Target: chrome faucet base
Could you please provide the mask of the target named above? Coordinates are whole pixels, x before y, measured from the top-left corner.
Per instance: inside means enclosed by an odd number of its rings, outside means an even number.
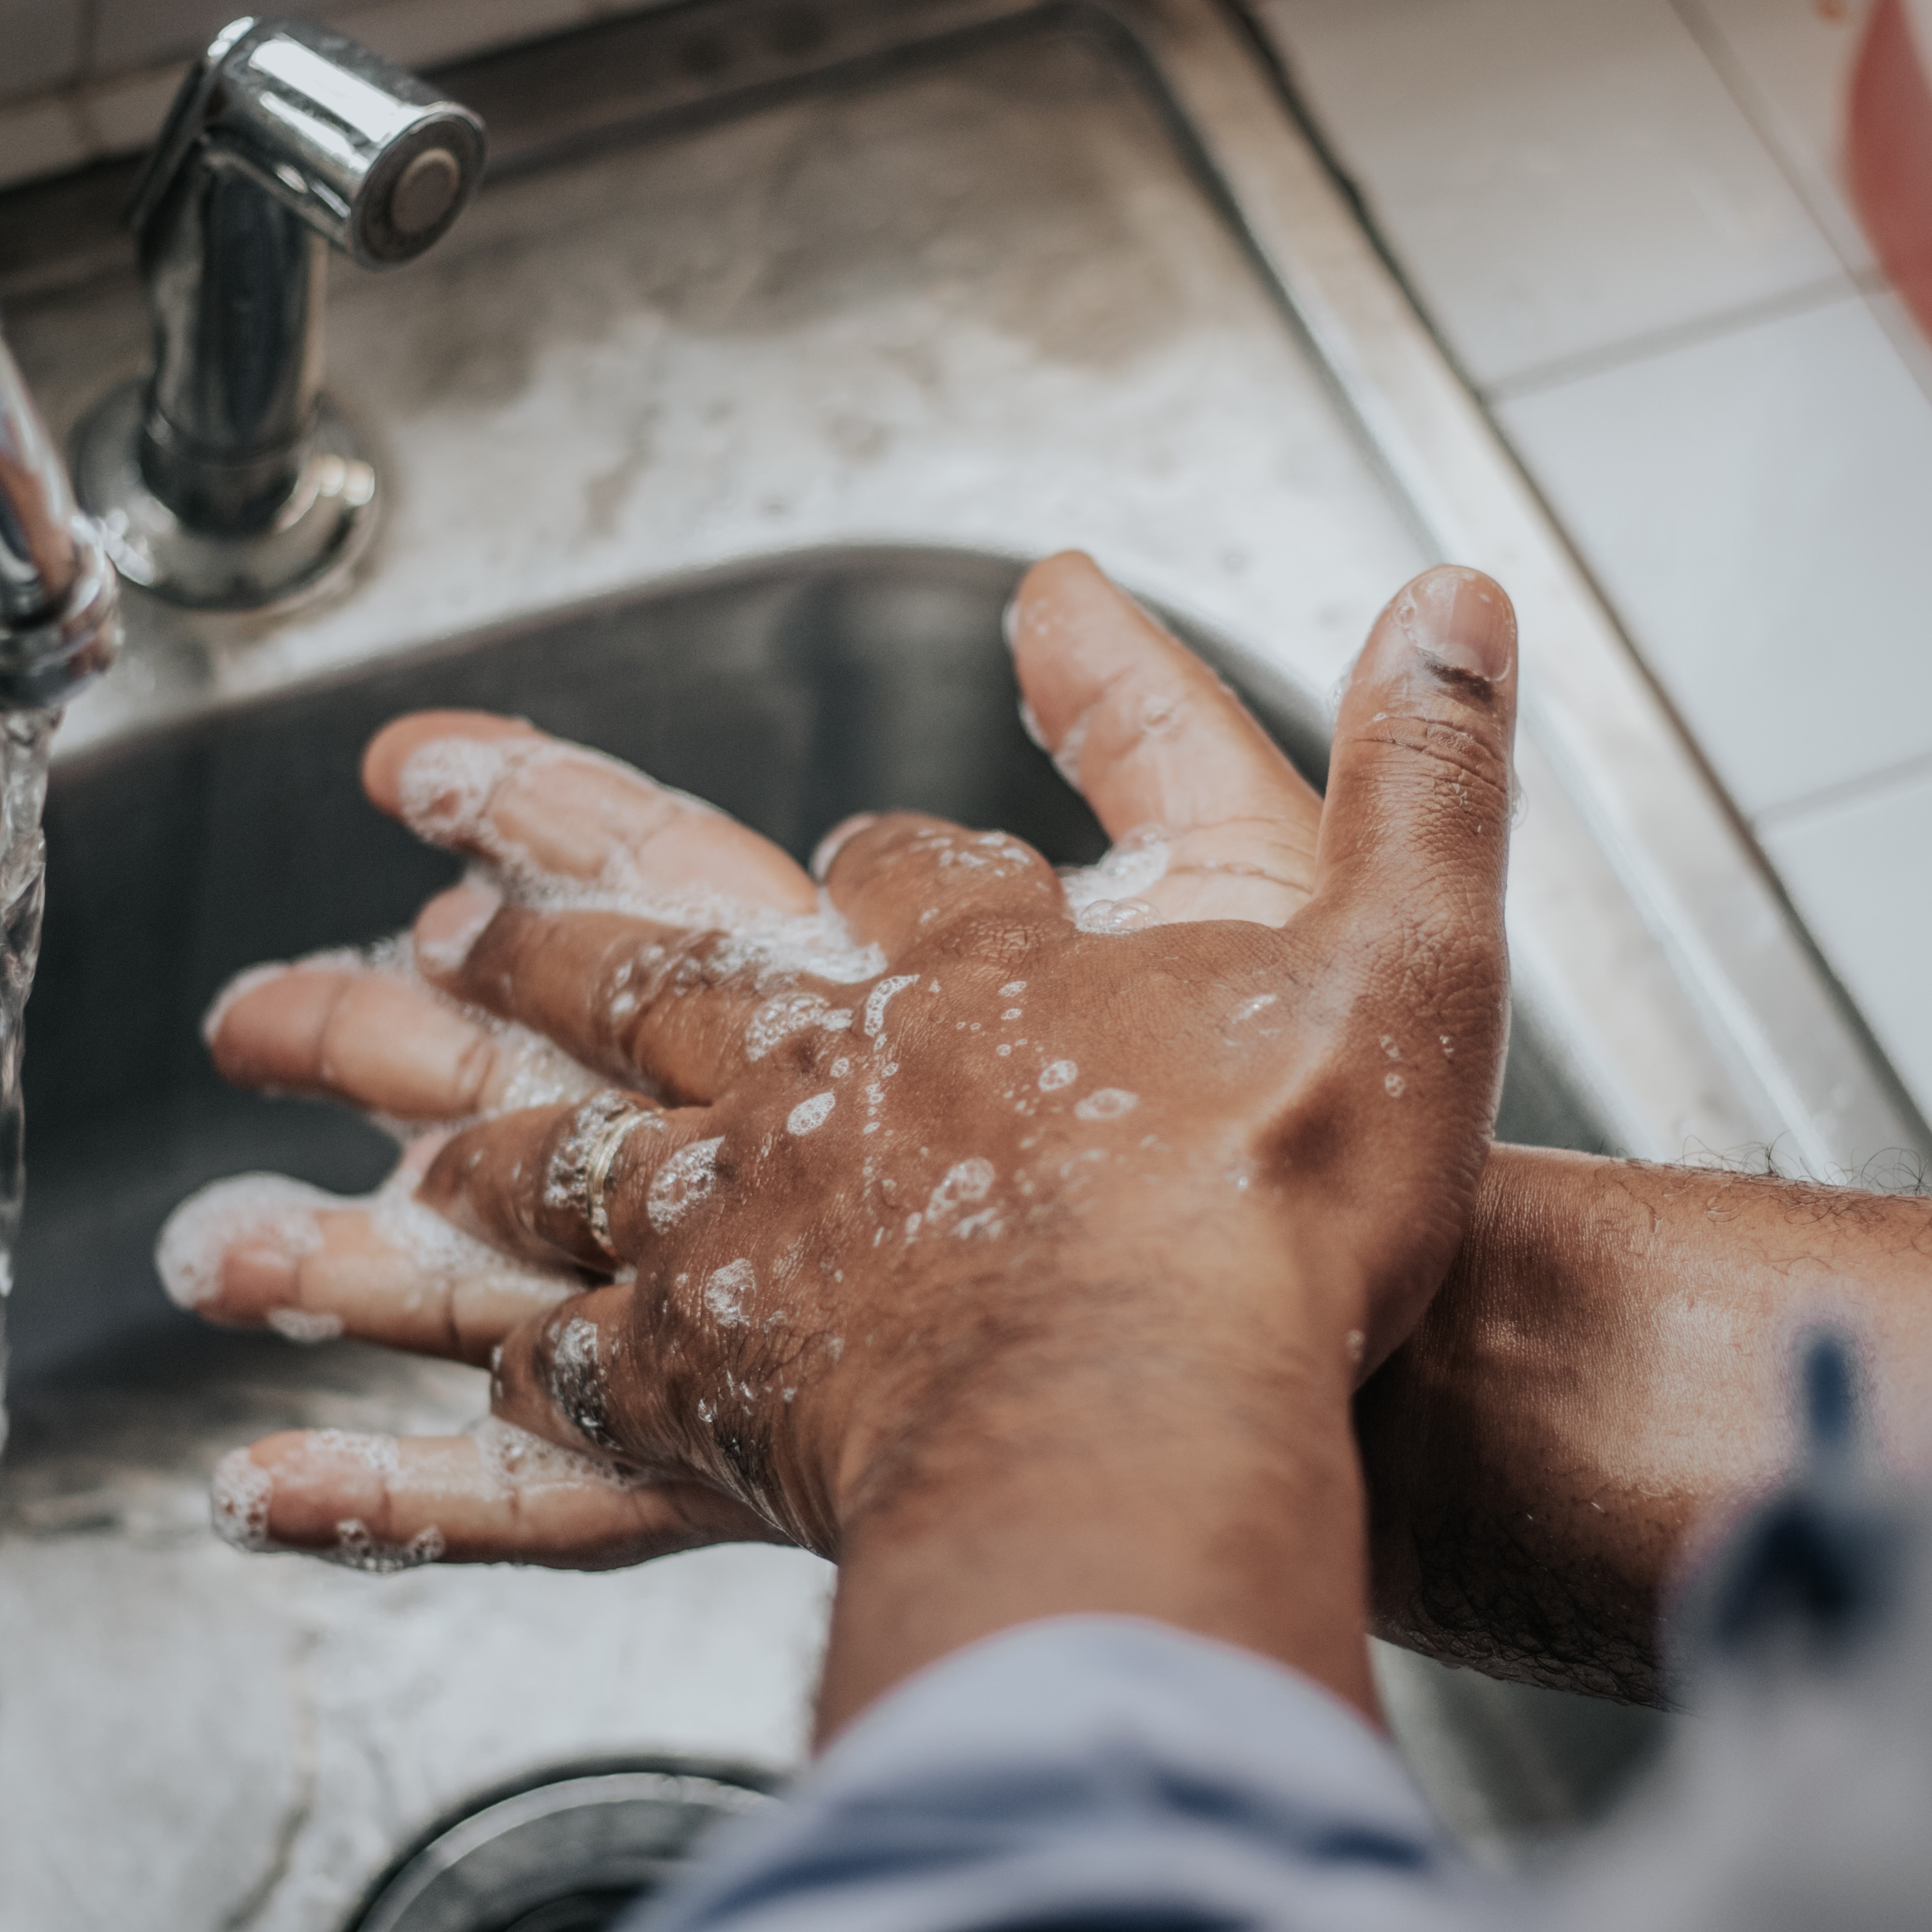
[[[147,405],[147,384],[136,380],[112,389],[88,415],[76,432],[72,458],[76,494],[98,525],[109,554],[123,580],[172,604],[205,610],[283,610],[321,594],[354,565],[373,536],[381,506],[377,470],[361,450],[348,423],[323,397],[304,443],[293,488],[271,520],[254,531],[209,530],[184,522],[150,487],[143,474],[140,451]]]
[[[376,470],[322,394],[323,286],[332,249],[374,271],[400,266],[434,244],[460,214],[481,178],[486,138],[475,114],[328,28],[242,16],[221,30],[182,84],[130,210],[154,325],[154,361],[146,380],[113,391],[83,423],[76,442],[76,488],[125,578],[172,603],[205,610],[269,610],[311,596],[347,568],[369,540],[378,508]]]

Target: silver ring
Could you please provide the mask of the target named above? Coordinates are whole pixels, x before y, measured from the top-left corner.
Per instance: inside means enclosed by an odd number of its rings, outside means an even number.
[[[584,1154],[584,1198],[588,1231],[598,1247],[614,1262],[624,1259],[612,1242],[606,1194],[611,1171],[620,1151],[631,1135],[642,1123],[659,1118],[653,1110],[628,1104],[602,1125]]]

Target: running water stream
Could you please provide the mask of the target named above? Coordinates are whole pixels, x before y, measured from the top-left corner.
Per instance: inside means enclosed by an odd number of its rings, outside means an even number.
[[[7,1433],[5,1300],[12,1287],[12,1259],[19,1232],[25,1184],[23,1105],[20,1083],[26,1004],[32,986],[39,950],[44,892],[45,844],[41,820],[47,784],[50,741],[60,714],[54,710],[0,713],[0,1450],[4,1450]]]

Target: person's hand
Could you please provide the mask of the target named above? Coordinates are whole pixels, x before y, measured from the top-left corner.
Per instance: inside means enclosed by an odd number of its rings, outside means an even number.
[[[863,1526],[923,1509],[984,1448],[1008,1472],[1088,1440],[1220,1442],[1301,1402],[1330,1406],[1413,1323],[1455,1250],[1480,1168],[1505,1029],[1502,903],[1514,628],[1501,592],[1470,572],[1431,572],[1384,613],[1342,706],[1326,811],[1315,800],[1210,675],[1076,558],[1034,572],[1016,608],[1016,653],[1036,724],[1117,836],[1156,820],[1168,838],[1119,871],[1144,905],[1074,922],[1061,882],[1017,842],[901,815],[854,823],[828,842],[825,885],[862,959],[779,918],[811,919],[818,896],[788,860],[730,822],[508,722],[436,715],[400,722],[372,746],[365,775],[376,802],[494,867],[503,898],[471,884],[430,904],[417,926],[417,963],[445,992],[553,1042],[620,1088],[582,1099],[569,1070],[402,979],[324,964],[256,979],[220,1010],[212,1038],[224,1072],[427,1122],[464,1118],[548,1086],[570,1098],[501,1114],[430,1143],[420,1197],[482,1246],[430,1240],[403,1189],[373,1208],[323,1208],[294,1196],[205,1195],[170,1231],[173,1280],[215,1318],[315,1325],[497,1363],[495,1412],[567,1456],[506,1435],[391,1446],[312,1437],[272,1439],[228,1475],[230,1505],[251,1532],[289,1546],[416,1549],[457,1557],[614,1562],[729,1534],[776,1534],[841,1554]],[[722,916],[694,926],[694,894]],[[650,1480],[600,1480],[599,1462]]]

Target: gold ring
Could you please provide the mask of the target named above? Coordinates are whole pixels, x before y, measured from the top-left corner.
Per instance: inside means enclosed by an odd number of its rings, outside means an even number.
[[[614,1262],[623,1260],[611,1240],[606,1191],[614,1162],[631,1134],[644,1122],[658,1118],[654,1111],[625,1100],[622,1111],[613,1112],[602,1124],[583,1154],[583,1197],[588,1232],[598,1247]]]

